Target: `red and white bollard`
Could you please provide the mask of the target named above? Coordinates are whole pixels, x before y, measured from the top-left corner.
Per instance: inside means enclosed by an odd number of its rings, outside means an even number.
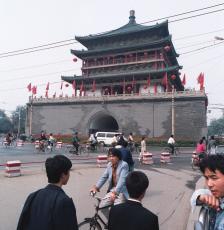
[[[21,176],[21,162],[18,160],[14,160],[16,161],[7,161],[5,171],[5,176],[10,177],[14,177]]]
[[[24,142],[22,140],[18,140],[16,143],[17,148],[18,147],[20,147],[24,146]]]
[[[40,141],[38,140],[36,141],[35,142],[35,149],[39,149],[40,145]]]
[[[56,142],[56,149],[61,149],[63,144],[63,142]]]
[[[153,154],[148,152],[144,152],[142,156],[142,164],[153,164]]]
[[[169,152],[163,152],[161,153],[160,162],[163,163],[169,163],[171,161],[170,154]]]
[[[106,155],[98,155],[97,160],[98,167],[105,167],[107,165],[108,161],[108,156]]]

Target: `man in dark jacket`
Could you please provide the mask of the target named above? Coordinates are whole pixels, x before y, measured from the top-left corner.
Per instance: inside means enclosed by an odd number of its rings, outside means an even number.
[[[133,171],[127,176],[126,181],[126,186],[130,197],[126,203],[120,204],[112,207],[110,212],[108,226],[108,230],[126,230],[124,229],[131,230],[159,230],[158,217],[154,214],[142,206],[141,201],[144,196],[149,183],[147,176],[143,172],[137,171]]]
[[[69,230],[78,230],[76,214],[76,210],[72,199],[68,197],[62,189],[62,186],[67,184],[70,175],[70,171],[72,164],[70,160],[66,157],[62,155],[57,155],[52,158],[48,158],[45,163],[46,171],[49,183],[46,187],[35,192],[30,194],[27,199],[25,203],[18,223],[17,230],[60,230],[64,229]]]

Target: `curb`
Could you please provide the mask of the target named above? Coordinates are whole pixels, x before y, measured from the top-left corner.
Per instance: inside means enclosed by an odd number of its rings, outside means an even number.
[[[199,214],[201,208],[199,205],[197,208],[197,206],[192,210],[190,211],[192,212],[190,212],[187,224],[186,230],[193,230],[194,228],[194,224],[196,220],[197,222]],[[195,190],[200,189],[205,187],[204,178],[205,177],[200,177],[200,178],[197,182],[195,188]]]

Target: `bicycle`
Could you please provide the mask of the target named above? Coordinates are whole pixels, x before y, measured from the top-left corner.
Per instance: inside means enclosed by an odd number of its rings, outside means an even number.
[[[179,147],[174,146],[174,153],[172,153],[172,148],[168,146],[164,148],[164,152],[167,152],[173,155],[177,155],[176,156],[180,154],[181,154]]]
[[[194,230],[208,230],[209,228],[209,221],[210,215],[209,217],[209,212],[208,208],[203,206],[204,207],[201,207],[198,219],[199,220],[195,222],[194,225]]]
[[[102,199],[94,194],[95,193],[91,193],[89,194],[97,200],[97,204],[95,206],[95,214],[91,217],[84,218],[84,222],[83,220],[79,225],[78,223],[78,229],[81,230],[98,230],[107,229],[107,225],[100,215],[98,214],[99,210],[110,207],[111,205],[106,207],[100,208],[99,207],[100,203]],[[102,227],[101,225],[103,225],[103,229]]]
[[[206,153],[202,153],[198,154],[195,152],[193,152],[191,160],[191,165],[193,170],[197,170],[195,169],[199,168],[199,164],[201,160],[205,157]]]

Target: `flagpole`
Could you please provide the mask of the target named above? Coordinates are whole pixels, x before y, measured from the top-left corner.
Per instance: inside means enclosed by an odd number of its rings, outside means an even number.
[[[30,116],[29,129],[29,134],[32,135],[32,117],[33,113],[32,115],[33,111],[33,105],[32,107],[33,99],[33,93],[31,97],[30,110]]]
[[[172,85],[172,95],[171,106],[171,110],[172,122],[171,120],[172,126],[172,135],[175,135],[175,115],[174,100],[174,85]]]

